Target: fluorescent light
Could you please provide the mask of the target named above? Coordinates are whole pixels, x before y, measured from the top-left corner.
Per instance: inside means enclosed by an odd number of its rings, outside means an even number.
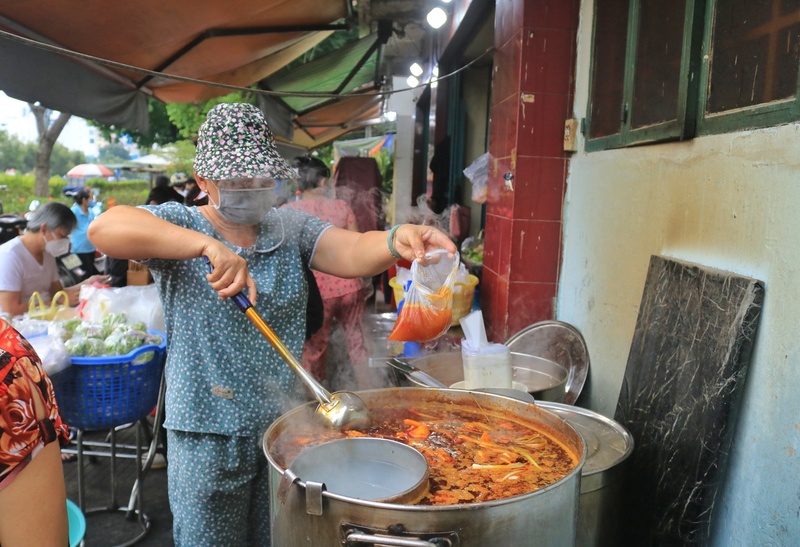
[[[419,80],[415,77],[412,75],[408,77],[407,82],[408,86],[413,88],[419,85]]]
[[[436,7],[429,12],[426,18],[431,27],[437,29],[444,25],[447,20],[447,15],[443,9],[439,7]]]
[[[423,71],[422,67],[416,62],[414,62],[410,67],[410,72],[413,76],[418,77],[422,75]]]
[[[444,3],[449,3],[453,0],[440,0]]]

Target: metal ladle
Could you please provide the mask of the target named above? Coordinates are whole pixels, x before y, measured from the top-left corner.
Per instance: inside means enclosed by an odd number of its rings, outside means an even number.
[[[252,306],[249,299],[240,292],[231,298],[237,306],[254,324],[283,359],[298,376],[313,394],[319,403],[314,415],[318,422],[327,427],[340,430],[359,429],[367,429],[372,423],[371,417],[362,399],[353,393],[342,391],[332,394],[317,382],[309,372],[304,369],[298,360]],[[207,257],[204,258],[209,267],[213,269]]]

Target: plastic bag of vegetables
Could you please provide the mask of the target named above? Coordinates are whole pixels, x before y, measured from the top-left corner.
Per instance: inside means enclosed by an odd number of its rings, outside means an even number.
[[[108,314],[100,323],[75,319],[52,323],[48,330],[48,334],[60,337],[64,341],[69,355],[77,357],[96,357],[125,355],[144,345],[162,345],[161,337],[147,332],[147,328],[143,321],[128,322],[126,314]],[[153,357],[150,351],[137,358],[137,362],[144,362]]]
[[[483,262],[484,248],[483,231],[481,230],[477,236],[471,236],[465,239],[461,245],[461,256],[465,263],[470,267],[481,266]]]
[[[101,324],[83,321],[75,327],[73,332],[73,336],[96,338],[104,339],[106,335],[105,331],[105,327]]]
[[[69,355],[83,357],[93,357],[105,355],[105,348],[103,338],[90,337],[78,334],[63,343]]]
[[[143,345],[145,339],[148,333],[128,328],[125,324],[114,330],[104,341],[105,355],[124,355]]]

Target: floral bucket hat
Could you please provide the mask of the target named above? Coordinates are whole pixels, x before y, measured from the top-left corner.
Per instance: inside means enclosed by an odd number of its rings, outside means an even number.
[[[280,179],[295,178],[295,173],[277,151],[272,134],[261,111],[255,106],[245,103],[222,103],[213,107],[209,112],[205,121],[199,129],[194,166],[195,173],[205,178],[216,181],[241,177],[245,178],[266,177]]]

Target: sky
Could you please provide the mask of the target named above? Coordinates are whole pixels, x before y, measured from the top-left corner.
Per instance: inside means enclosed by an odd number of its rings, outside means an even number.
[[[10,135],[15,135],[24,142],[35,142],[38,137],[35,119],[26,103],[9,97],[0,90],[0,129],[6,130]],[[73,116],[60,135],[57,142],[69,149],[82,151],[89,157],[98,157],[97,130],[89,126],[83,118]]]

